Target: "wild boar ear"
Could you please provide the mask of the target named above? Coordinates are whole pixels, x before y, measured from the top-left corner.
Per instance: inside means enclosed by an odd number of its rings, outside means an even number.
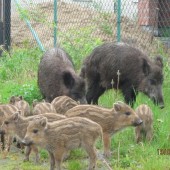
[[[143,69],[143,73],[146,75],[144,76],[148,76],[150,72],[150,67],[147,61],[145,60],[147,59],[143,59],[143,67],[142,65]]]
[[[22,100],[23,100],[23,97],[21,96],[18,97]]]
[[[40,123],[42,127],[46,127],[47,123],[47,119],[48,118],[44,117],[40,120]]]
[[[13,113],[12,117],[15,122],[17,122],[19,117],[19,113],[20,115],[19,111],[14,113]]]
[[[66,71],[64,72],[63,73],[63,77],[64,83],[67,88],[72,88],[74,86],[75,82],[75,81],[71,73],[67,71]]]
[[[114,107],[115,111],[120,111],[122,107],[120,103],[114,103]]]
[[[38,103],[36,99],[34,101],[33,99],[32,107],[34,108],[37,104]]]
[[[15,100],[15,96],[12,96],[10,99],[10,103],[14,104]]]
[[[163,60],[162,56],[159,55],[155,57],[155,62],[159,67],[163,68]]]

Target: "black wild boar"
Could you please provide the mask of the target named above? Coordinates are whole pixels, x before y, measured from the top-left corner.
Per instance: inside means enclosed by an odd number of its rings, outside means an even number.
[[[122,90],[126,103],[133,105],[136,99],[136,95],[138,92],[142,92],[148,96],[153,100],[155,104],[158,104],[163,109],[164,105],[162,90],[163,76],[162,70],[163,66],[162,59],[160,56],[155,57],[155,61],[153,61],[147,56],[138,49],[124,43],[106,43],[94,49],[92,53],[86,58],[82,67],[80,76],[87,80],[87,91],[86,98],[88,103],[98,104],[98,99],[105,91],[105,90],[113,88]]]
[[[51,102],[55,97],[59,96],[64,95],[68,96],[77,101],[80,101],[80,103],[86,103],[85,94],[85,83],[83,79],[77,75],[76,74],[72,63],[68,54],[63,50],[59,48],[54,48],[47,51],[42,58],[39,65],[38,74],[38,83],[40,90],[42,94],[48,102]]]

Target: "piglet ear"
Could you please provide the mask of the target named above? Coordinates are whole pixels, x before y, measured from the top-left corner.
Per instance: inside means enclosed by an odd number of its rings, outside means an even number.
[[[20,111],[13,113],[12,117],[15,122],[17,122],[19,118]]]
[[[23,100],[23,96],[19,96],[20,99]]]
[[[155,62],[159,67],[163,68],[163,60],[162,56],[159,55],[155,57]]]
[[[33,99],[32,107],[34,108],[38,103],[39,102],[35,99],[34,101]]]
[[[15,103],[15,96],[12,96],[10,99],[10,103],[13,104]]]
[[[114,108],[116,112],[117,110],[117,112],[121,110],[122,106],[120,103],[114,103]]]
[[[66,87],[71,89],[71,87],[72,89],[75,83],[75,81],[71,73],[67,71],[63,72],[63,80]]]
[[[147,59],[143,59],[143,63],[142,68],[143,66],[142,70],[143,68],[143,74],[144,72],[145,76],[148,76],[150,72],[150,66],[146,60]]]
[[[44,117],[40,120],[40,123],[42,127],[46,127],[47,123],[47,119],[48,118]]]

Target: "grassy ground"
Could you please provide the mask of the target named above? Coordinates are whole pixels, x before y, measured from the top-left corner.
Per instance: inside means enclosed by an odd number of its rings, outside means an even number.
[[[150,143],[145,142],[138,144],[135,143],[134,132],[134,128],[130,127],[116,134],[112,137],[112,141],[111,148],[113,152],[112,157],[106,160],[114,170],[125,170],[123,169],[132,170],[140,169],[143,170],[170,170],[170,155],[158,155],[158,149],[170,149],[170,141],[169,137],[170,125],[169,120],[170,122],[170,96],[169,98],[170,90],[170,68],[165,55],[164,62],[164,81],[163,88],[165,104],[165,108],[161,110],[150,101],[149,98],[140,93],[137,97],[137,101],[135,104],[135,108],[142,103],[146,103],[152,108],[154,115],[154,140]],[[30,49],[25,48],[21,49],[16,49],[11,52],[11,56],[7,53],[4,54],[4,57],[0,58],[0,103],[7,103],[10,96],[15,95],[21,95],[31,104],[32,100],[35,99],[41,100],[41,96],[37,86],[37,68],[40,58],[42,54],[38,49]],[[7,156],[7,158],[3,159],[3,152],[0,153],[0,169],[9,170],[45,170],[49,169],[48,155],[46,151],[41,150],[41,164],[36,165],[34,161],[34,155],[31,156],[30,162],[23,162],[24,154],[13,145],[11,152]],[[62,164],[63,169],[72,170],[83,170],[87,169],[88,163],[86,154],[83,150],[74,150],[68,160]],[[120,92],[116,93],[112,90],[107,92],[100,98],[99,103],[101,105],[108,108],[112,107],[113,103],[119,100],[124,100]],[[108,168],[106,166],[100,158],[97,162],[97,170],[104,170]],[[100,140],[99,140],[96,145],[98,153],[102,153],[102,144]]]

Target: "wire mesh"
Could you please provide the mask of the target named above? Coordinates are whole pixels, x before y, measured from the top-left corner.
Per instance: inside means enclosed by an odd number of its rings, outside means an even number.
[[[70,44],[75,49],[84,47],[87,41],[96,42],[117,41],[117,31],[120,30],[121,41],[123,41],[134,45],[146,52],[153,53],[157,52],[158,47],[162,45],[162,41],[165,42],[166,46],[170,46],[170,0],[121,0],[121,14],[120,27],[118,27],[117,15],[118,3],[119,0],[57,0],[57,25],[54,24],[54,0],[19,0],[20,8],[17,8],[14,0],[12,0],[11,36],[12,40],[12,45],[21,46],[26,45],[35,46],[36,42],[29,29],[25,23],[24,18],[28,19],[43,45],[47,49],[53,47],[54,29],[55,25],[57,28],[57,44],[64,45]]]

